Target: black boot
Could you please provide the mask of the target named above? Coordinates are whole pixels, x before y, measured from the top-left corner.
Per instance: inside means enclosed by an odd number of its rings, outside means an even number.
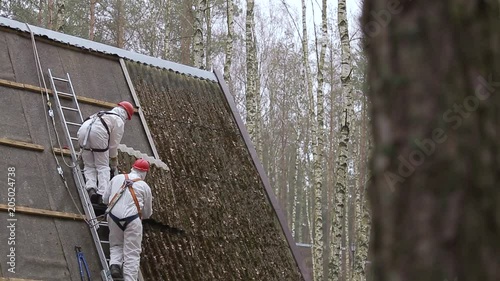
[[[89,195],[91,203],[96,204],[102,204],[102,196],[99,194],[97,194],[95,189],[93,188],[92,188],[88,190],[89,194]]]
[[[123,278],[121,271],[121,270],[120,266],[116,264],[112,264],[110,267],[110,272],[112,277],[115,278]]]

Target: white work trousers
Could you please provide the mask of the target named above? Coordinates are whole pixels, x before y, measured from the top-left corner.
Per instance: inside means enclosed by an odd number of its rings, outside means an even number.
[[[110,265],[114,264],[121,265],[123,264],[123,281],[137,281],[140,262],[140,258],[142,238],[142,221],[138,218],[129,223],[124,231],[121,230],[112,219],[108,216],[107,220],[109,228],[110,256]]]
[[[82,159],[84,163],[84,173],[86,181],[86,189],[96,188],[98,194],[103,195],[105,190],[109,184],[110,178],[109,155],[109,150],[102,152],[94,152],[87,150],[83,150],[82,155]],[[87,141],[87,147],[96,148],[106,148],[108,145],[108,134],[104,127],[99,123],[95,122],[92,126]],[[87,133],[87,128],[88,122],[85,122],[78,134],[79,142],[81,146]]]

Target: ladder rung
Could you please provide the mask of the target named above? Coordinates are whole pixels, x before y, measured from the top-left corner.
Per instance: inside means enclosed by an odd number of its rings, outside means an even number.
[[[52,77],[54,81],[55,80],[66,82],[69,82],[67,79],[55,77]]]
[[[74,111],[78,112],[78,109],[74,108],[67,107],[63,106],[61,106],[62,109],[67,110]]]
[[[104,240],[100,240],[101,243],[105,244],[109,244],[111,242]]]
[[[82,124],[71,122],[66,122],[66,124],[80,127],[81,125]]]
[[[78,138],[74,137],[70,137],[70,139],[74,141],[78,141]]]
[[[68,93],[57,91],[57,94],[62,96],[73,97],[73,95]]]

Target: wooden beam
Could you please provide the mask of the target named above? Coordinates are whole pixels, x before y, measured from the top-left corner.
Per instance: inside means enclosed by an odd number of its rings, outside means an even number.
[[[27,207],[19,206],[15,206],[15,212],[18,213],[26,214],[31,215],[43,216],[55,218],[68,219],[79,220],[83,220],[86,218],[82,215],[77,214],[55,211],[42,209],[38,209]],[[0,211],[9,211],[9,209],[8,205],[2,204],[0,204]]]
[[[0,138],[0,144],[9,146],[19,148],[37,151],[40,152],[44,151],[44,147],[40,145],[26,142],[20,141],[4,138]]]
[[[47,91],[43,88],[36,86],[16,82],[4,79],[0,79],[0,86],[3,86],[11,88],[25,90],[40,94],[41,93],[48,92],[52,96],[52,90],[47,88]],[[91,98],[81,96],[77,96],[77,100],[82,103],[87,104],[94,105],[106,108],[113,108],[117,106],[117,104],[112,103]],[[62,96],[60,94],[60,98],[65,99],[70,99],[70,97]],[[137,108],[133,108],[135,112],[138,112]]]
[[[60,153],[62,152],[64,156],[68,156],[71,157],[71,153],[69,149],[64,148],[62,149],[57,147],[53,147],[53,151],[58,155],[62,154]]]

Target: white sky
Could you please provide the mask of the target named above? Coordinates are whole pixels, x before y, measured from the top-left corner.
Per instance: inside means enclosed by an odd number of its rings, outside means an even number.
[[[351,19],[355,19],[357,22],[357,18],[359,18],[361,11],[361,0],[347,0],[347,7],[348,13]],[[300,13],[301,9],[301,0],[256,0],[256,4],[265,5],[271,2],[276,3],[280,3],[284,2],[296,8]],[[306,0],[307,6],[307,10],[308,14],[312,14],[311,11],[311,4],[314,4],[316,10],[315,11],[316,16],[319,20],[320,16],[321,0]],[[328,4],[329,8],[333,6],[336,9],[338,1],[333,0],[328,0]]]
[[[347,9],[349,25],[349,33],[351,37],[359,35],[359,18],[361,14],[362,4],[362,0],[347,0]],[[317,25],[321,23],[321,10],[322,0],[306,0],[307,6],[307,14],[310,18],[309,22],[312,22],[313,12],[311,8],[314,4],[314,20]],[[262,7],[266,7],[271,3],[275,4],[279,4],[284,2],[293,8],[299,16],[301,13],[301,0],[255,0],[256,4]],[[337,10],[338,5],[338,1],[334,0],[327,0],[328,10],[331,11],[332,9]],[[336,12],[335,13],[334,17],[336,17]]]

